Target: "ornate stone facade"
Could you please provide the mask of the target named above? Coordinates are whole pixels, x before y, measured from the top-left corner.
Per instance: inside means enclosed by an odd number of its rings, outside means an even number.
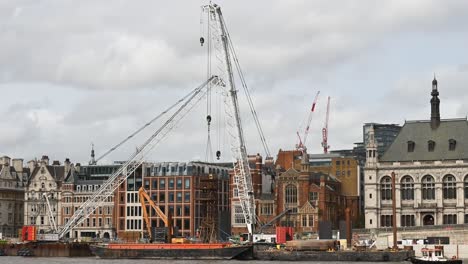
[[[375,142],[373,129],[369,132],[370,139],[366,149],[365,186],[365,228],[378,228],[392,226],[392,200],[396,199],[396,227],[463,224],[468,223],[468,124],[467,118],[461,119],[440,120],[437,82],[434,78],[433,84],[431,106],[431,119],[419,121],[406,121],[395,140],[381,158],[376,155],[377,147]],[[392,172],[395,172],[395,197],[392,197]]]

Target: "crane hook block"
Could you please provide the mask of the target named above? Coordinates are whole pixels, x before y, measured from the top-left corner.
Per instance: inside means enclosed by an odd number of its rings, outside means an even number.
[[[200,37],[200,43],[202,47],[204,43],[204,38],[202,37]]]
[[[211,121],[212,120],[211,115],[207,115],[206,120],[207,118],[208,125],[210,125]]]
[[[219,160],[221,155],[221,151],[217,150],[219,151],[216,151],[217,160]]]

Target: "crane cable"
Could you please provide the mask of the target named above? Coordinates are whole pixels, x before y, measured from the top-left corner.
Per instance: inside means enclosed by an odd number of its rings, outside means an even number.
[[[135,136],[147,127],[151,125],[152,123],[160,118],[166,114],[178,105],[184,101],[188,98],[200,88],[198,87],[180,99],[175,103],[165,110],[152,119],[147,123],[138,129],[126,138],[117,144],[106,152],[100,156],[95,160],[96,163],[103,158],[109,154],[114,151],[119,147]]]
[[[226,37],[229,43],[229,48],[232,54],[235,64],[237,70],[242,84],[242,86],[246,95],[248,103],[256,125],[262,144],[267,157],[271,157],[269,148],[261,126],[255,109],[251,98],[249,89],[248,88],[242,71],[235,50],[228,30],[225,26]],[[220,18],[223,20],[223,24],[225,25],[225,22],[223,17]]]
[[[211,94],[212,87],[211,83],[208,83],[207,88],[207,96],[206,94],[207,102],[206,110],[207,132],[207,141],[205,153],[205,159],[208,163],[213,161],[213,153],[211,139],[211,123],[212,119],[211,112]],[[211,39],[210,24],[210,20],[209,13],[207,13],[207,50],[208,50],[207,55],[207,80],[211,75]],[[203,18],[203,9],[200,16],[201,20],[201,28],[203,28],[202,24]],[[204,29],[202,29],[203,35],[204,33]]]

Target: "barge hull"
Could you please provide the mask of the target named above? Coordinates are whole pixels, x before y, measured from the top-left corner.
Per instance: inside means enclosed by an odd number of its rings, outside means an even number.
[[[132,259],[188,259],[193,260],[204,259],[209,260],[232,259],[242,255],[252,250],[251,246],[239,246],[215,248],[196,248],[192,247],[186,248],[181,247],[177,248],[152,247],[139,248],[117,247],[111,248],[104,246],[91,246],[91,249],[94,254],[100,258],[107,259],[115,259],[119,258]]]

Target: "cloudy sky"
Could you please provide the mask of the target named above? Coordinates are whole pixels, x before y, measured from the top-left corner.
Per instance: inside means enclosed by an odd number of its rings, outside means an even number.
[[[325,120],[326,97],[331,96],[329,143],[332,149],[353,148],[353,143],[362,141],[362,123],[367,122],[394,123],[402,124],[405,120],[428,119],[430,114],[429,102],[432,77],[435,72],[439,83],[442,118],[466,117],[468,110],[468,51],[468,1],[403,0],[395,1],[349,1],[277,0],[243,1],[219,1],[271,151],[275,156],[279,148],[292,149],[297,142],[296,132],[307,115],[316,92],[321,91],[307,144],[309,152],[320,153],[321,129]],[[97,155],[104,152],[205,80],[207,75],[207,49],[199,44],[200,35],[204,34],[200,22],[200,6],[207,2],[198,0],[186,1],[124,0],[106,1],[2,0],[0,4],[0,155],[30,159],[46,154],[52,159],[62,161],[67,157],[74,162],[88,162],[91,143],[95,144]],[[150,156],[148,160],[204,160],[207,141],[206,100],[186,117]],[[225,127],[216,125],[221,118],[220,95],[212,96],[213,130],[211,134],[213,150],[221,149],[223,159],[229,160]],[[241,92],[240,96],[248,153],[263,152],[253,121]],[[123,160],[157,128],[156,125],[112,155],[103,161]]]

